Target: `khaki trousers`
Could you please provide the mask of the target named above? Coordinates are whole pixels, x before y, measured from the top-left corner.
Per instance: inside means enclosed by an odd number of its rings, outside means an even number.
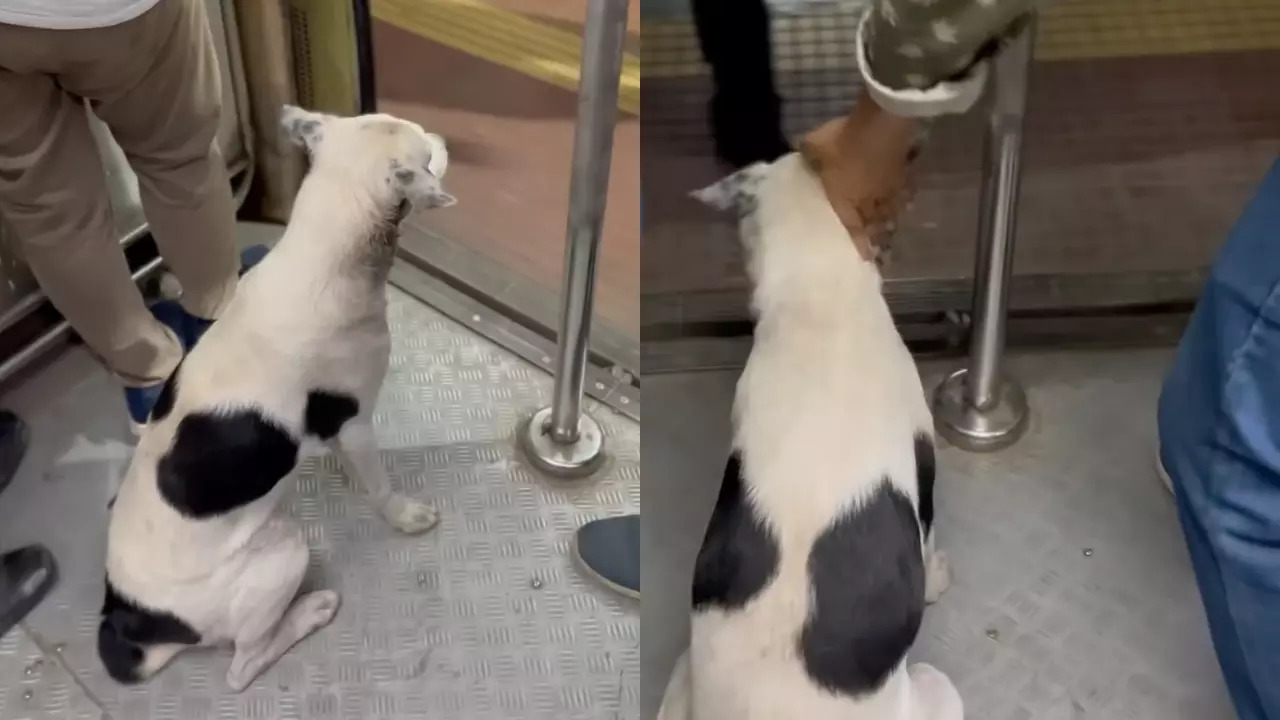
[[[200,0],[165,0],[135,20],[111,27],[82,30],[43,30],[0,24],[0,215],[14,230],[30,267],[45,293],[87,344],[126,385],[144,386],[166,379],[183,356],[177,338],[152,317],[132,279],[118,241],[103,169],[86,114],[85,101],[109,128],[139,180],[143,209],[161,253],[183,288],[182,304],[191,314],[214,320],[234,294],[239,266],[234,237],[235,209],[226,168],[216,142],[221,100],[218,60],[204,5]]]

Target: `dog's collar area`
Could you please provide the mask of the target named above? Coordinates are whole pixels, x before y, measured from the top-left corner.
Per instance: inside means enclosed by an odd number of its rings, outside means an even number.
[[[371,230],[370,237],[373,247],[377,249],[380,257],[384,250],[396,248],[399,242],[401,222],[412,212],[412,204],[406,199],[400,199],[397,203],[387,209]]]
[[[385,237],[393,241],[399,233],[400,225],[412,211],[412,205],[408,199],[400,199],[395,205],[388,209],[373,230],[373,234],[377,237]]]
[[[405,219],[412,209],[411,203],[406,199],[401,199],[395,209],[392,221],[393,225],[397,226]]]

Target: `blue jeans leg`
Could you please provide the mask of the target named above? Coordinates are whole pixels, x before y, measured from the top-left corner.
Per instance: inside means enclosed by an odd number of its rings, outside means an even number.
[[[1219,661],[1240,720],[1280,720],[1280,166],[1277,162],[1242,215],[1212,267],[1208,283],[1185,334],[1160,399],[1158,417],[1162,461],[1174,483],[1180,517]]]

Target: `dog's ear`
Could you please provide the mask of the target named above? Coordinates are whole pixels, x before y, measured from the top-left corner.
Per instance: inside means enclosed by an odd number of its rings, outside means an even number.
[[[389,179],[403,198],[407,200],[416,208],[430,209],[451,207],[457,202],[455,197],[443,190],[440,179],[427,168],[412,168],[394,165]]]
[[[310,111],[291,105],[285,104],[282,109],[281,116],[281,125],[290,141],[294,144],[313,152],[323,139],[325,126],[330,116]]]
[[[769,167],[769,163],[757,162],[733,173],[709,186],[689,193],[692,197],[717,210],[742,209],[752,207],[760,185]]]
[[[425,170],[438,180],[444,178],[449,162],[449,155],[444,138],[439,135],[426,132],[425,137],[430,150],[430,156],[427,161]]]

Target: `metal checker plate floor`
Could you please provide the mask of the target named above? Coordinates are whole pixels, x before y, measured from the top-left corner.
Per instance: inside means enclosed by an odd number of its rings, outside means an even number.
[[[1207,625],[1172,501],[1154,473],[1155,401],[1173,353],[1165,350],[1016,355],[1009,359],[1009,372],[1025,384],[1032,410],[1028,433],[1013,447],[988,455],[966,453],[940,443],[937,489],[939,547],[949,554],[955,580],[937,604],[928,608],[913,658],[934,663],[956,682],[971,720],[1233,720],[1233,714],[1209,640]],[[688,644],[688,589],[695,557],[715,498],[729,440],[729,413],[737,372],[706,372],[646,377],[646,434],[643,457],[648,483],[644,494],[642,646],[642,719],[653,719],[673,662]],[[930,362],[920,368],[930,390],[954,364]]]
[[[14,484],[0,498],[0,548],[38,540],[53,549],[63,576],[54,594],[19,627],[0,640],[0,720],[68,719],[117,720],[480,720],[630,720],[638,716],[639,643],[637,605],[598,588],[574,569],[568,553],[572,532],[588,519],[639,509],[639,426],[594,403],[588,408],[604,427],[612,460],[599,479],[565,486],[543,480],[526,467],[514,448],[513,431],[523,415],[548,402],[550,377],[395,291],[390,312],[395,349],[376,418],[383,455],[394,481],[409,493],[433,497],[441,511],[441,525],[418,539],[397,535],[347,486],[334,458],[324,455],[303,460],[297,491],[287,501],[305,528],[314,555],[308,585],[340,590],[344,603],[335,624],[305,641],[242,695],[228,694],[223,681],[228,652],[194,652],[182,656],[148,685],[130,689],[116,685],[102,671],[94,649],[101,592],[106,502],[128,460],[123,402],[111,380],[79,349],[64,354],[3,400],[32,424],[33,446]]]

